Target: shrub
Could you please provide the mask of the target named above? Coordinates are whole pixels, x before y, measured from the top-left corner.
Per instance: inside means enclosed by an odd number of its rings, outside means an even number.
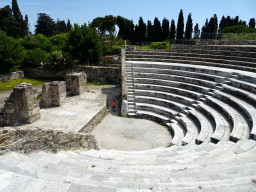
[[[55,50],[59,50],[64,51],[64,49],[66,46],[67,41],[68,37],[68,34],[64,33],[60,33],[62,34],[57,34],[49,38],[50,41],[52,45],[52,51]]]
[[[43,50],[39,49],[41,48],[36,48],[32,50],[26,50],[26,52],[24,54],[24,58],[22,62],[22,66],[23,68],[25,67],[34,68],[42,66],[39,64],[42,62],[46,62],[47,60],[47,52]]]
[[[50,54],[48,56],[46,65],[45,63],[43,67],[46,70],[55,72],[60,71],[71,68],[73,67],[74,63],[73,59],[71,54],[68,53],[62,54],[62,51],[58,50],[60,51],[54,51]]]
[[[22,44],[26,50],[32,50],[38,48],[39,48],[47,52],[50,52],[52,49],[52,44],[49,38],[42,34],[38,34],[36,35],[29,35],[25,36],[22,42]]]
[[[154,49],[170,49],[170,47],[171,47],[169,43],[164,41],[165,42],[153,42],[151,43],[151,47]]]
[[[236,25],[234,26],[226,27],[219,32],[220,33],[256,33],[256,29],[250,28],[252,27],[247,28],[246,26],[242,25]]]
[[[9,73],[12,66],[17,66],[21,64],[23,56],[24,51],[25,51],[24,47],[21,46],[20,40],[15,39],[12,37],[8,37],[6,33],[5,32],[0,30],[0,70],[0,74]]]

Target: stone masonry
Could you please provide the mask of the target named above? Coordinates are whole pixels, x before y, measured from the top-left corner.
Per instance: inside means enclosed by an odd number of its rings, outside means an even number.
[[[41,117],[40,113],[39,102],[36,98],[37,98],[37,89],[33,88],[32,84],[30,83],[22,83],[13,88],[13,93],[11,93],[9,97],[6,101],[4,107],[4,108],[0,116],[0,125],[3,126],[10,125],[8,126],[13,126],[18,125],[22,123],[28,124],[32,123],[36,121]]]
[[[75,95],[79,95],[85,92],[86,88],[87,77],[85,73],[84,72],[81,72],[77,73],[72,73],[66,74],[65,81],[66,79],[66,90],[68,94]]]
[[[44,84],[42,90],[42,94],[40,103],[40,107],[43,108],[48,108],[52,106],[60,106],[65,102],[66,98],[66,82],[64,81],[52,81],[54,82],[46,83]]]

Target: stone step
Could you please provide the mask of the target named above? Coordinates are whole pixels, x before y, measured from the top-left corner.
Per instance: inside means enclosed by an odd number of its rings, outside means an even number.
[[[256,94],[256,85],[253,83],[251,83],[244,81],[232,78],[229,79],[230,83],[228,85],[241,89],[242,89],[246,91],[252,92],[252,93]]]
[[[160,59],[154,58],[156,59],[146,58],[130,58],[126,60],[129,61],[136,61],[153,62],[159,62],[176,63],[188,64],[197,65],[208,66],[222,68],[230,68],[238,70],[247,71],[255,71],[256,69],[256,63],[255,65],[250,63],[248,66],[237,64],[239,63],[227,64],[221,63],[207,62],[192,60],[187,60],[169,59]]]
[[[172,46],[172,51],[183,50],[187,51],[190,50],[198,50],[196,51],[204,50],[221,51],[238,52],[250,52],[255,53],[256,51],[256,47],[252,46],[243,46],[245,47],[241,46],[220,46],[214,45],[216,46],[203,46],[198,49],[183,49],[177,48],[176,50],[175,46]]]
[[[195,101],[195,100],[188,97],[183,96],[175,94],[165,92],[150,90],[136,90],[135,88],[135,97],[137,100],[136,96],[145,96],[158,98],[165,99],[172,101],[174,101],[182,104],[189,105],[193,104]]]
[[[184,89],[173,87],[160,85],[154,84],[145,84],[135,83],[134,85],[134,89],[137,90],[151,90],[164,92],[177,94],[180,95],[195,99],[197,100],[203,96],[203,94],[197,92],[191,91]]]
[[[215,51],[214,49],[214,52],[211,50],[206,50],[207,51],[205,52],[210,51],[210,53],[214,53],[215,54],[204,54],[200,53],[206,51],[204,50],[197,50],[198,52],[189,53],[183,52],[146,52],[148,51],[142,52],[137,52],[137,51],[127,54],[126,55],[127,58],[134,57],[139,57],[137,56],[144,57],[164,57],[162,58],[179,56],[192,57],[211,58],[217,59],[234,60],[241,61],[254,62],[255,64],[256,60],[256,54],[254,53],[246,57],[236,56],[235,54],[238,52],[234,52],[233,51],[231,56],[225,55],[229,53],[226,53],[222,51]],[[255,58],[252,57],[253,54],[255,55]],[[182,50],[180,49],[179,49],[180,51]],[[241,52],[238,53],[241,54]],[[247,53],[249,52],[244,52]]]
[[[180,146],[182,145],[182,140],[184,137],[183,129],[179,123],[177,121],[173,120],[172,119],[173,123],[167,123],[166,122],[167,126],[171,127],[174,132],[174,136],[171,142],[171,143],[175,145]]]
[[[152,73],[135,73],[134,76],[134,83],[137,83],[137,78],[148,78],[150,77],[152,79],[161,79],[165,80],[176,81],[185,83],[194,84],[210,88],[215,88],[217,83],[216,82],[208,81],[200,79],[187,77],[183,76],[171,75],[162,74]]]
[[[225,81],[225,77],[223,77],[216,75],[202,73],[189,71],[178,70],[170,69],[162,69],[156,68],[134,67],[134,73],[151,73],[164,74],[171,75],[184,76],[196,78],[205,80],[210,81],[223,83]]]
[[[178,102],[172,101],[166,99],[154,97],[146,96],[135,96],[136,104],[137,102],[141,103],[145,103],[157,105],[159,106],[166,107],[173,110],[180,112],[184,110],[184,109],[188,106]]]
[[[135,84],[142,84],[155,85],[179,88],[185,90],[189,90],[194,92],[198,92],[198,94],[201,94],[199,97],[203,96],[202,95],[203,94],[207,94],[211,89],[211,88],[198,85],[192,84],[193,83],[188,83],[176,81],[167,80],[154,77],[150,78],[149,77],[145,78],[135,78],[134,81]]]

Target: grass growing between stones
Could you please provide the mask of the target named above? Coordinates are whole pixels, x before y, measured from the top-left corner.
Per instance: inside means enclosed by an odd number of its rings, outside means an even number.
[[[107,82],[102,82],[104,81],[100,82],[96,81],[90,82],[90,81],[86,83],[88,86],[92,85],[97,86],[108,85],[111,83]]]
[[[40,81],[32,79],[28,79],[24,78],[22,79],[18,79],[4,82],[0,82],[0,91],[10,90],[16,86],[17,85],[21,83],[31,83],[33,86],[46,83],[45,81]]]

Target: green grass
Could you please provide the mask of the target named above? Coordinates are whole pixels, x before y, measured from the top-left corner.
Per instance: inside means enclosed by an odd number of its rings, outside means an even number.
[[[24,78],[25,79],[18,79],[4,82],[0,82],[0,91],[10,90],[16,86],[17,85],[21,83],[30,83],[34,86],[36,85],[43,84],[46,82],[44,81],[40,81],[32,79],[28,79]]]
[[[91,82],[90,81],[85,84],[89,85],[100,86],[105,85],[109,85],[109,83],[107,82],[99,82],[95,81]]]

